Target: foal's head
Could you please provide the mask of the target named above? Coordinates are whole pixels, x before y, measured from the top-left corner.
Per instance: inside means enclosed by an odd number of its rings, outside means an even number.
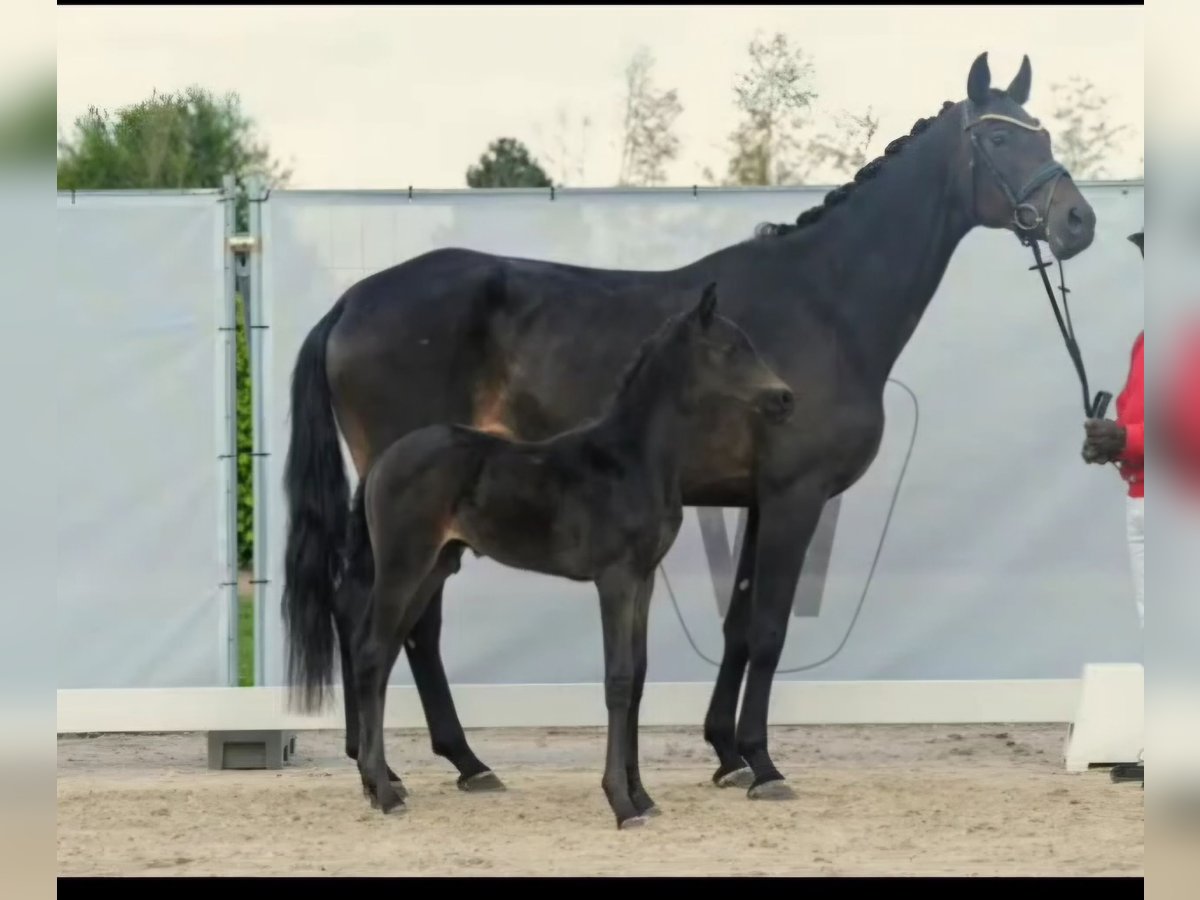
[[[783,423],[790,415],[795,401],[791,390],[762,359],[745,332],[732,321],[716,312],[717,303],[716,284],[708,284],[696,308],[680,316],[670,327],[669,340],[678,354],[679,376],[684,379],[683,400],[688,408],[712,397],[726,398],[752,406],[773,424]]]

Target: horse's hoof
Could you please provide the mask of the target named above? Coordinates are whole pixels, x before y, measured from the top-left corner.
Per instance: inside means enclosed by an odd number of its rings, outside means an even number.
[[[642,817],[647,819],[657,817],[662,815],[661,809],[655,805],[651,805],[648,809],[644,810],[641,814]]]
[[[619,830],[627,830],[642,827],[648,823],[647,815],[638,815],[622,821],[618,823]]]
[[[390,782],[392,788],[402,800],[407,799],[409,795],[409,793],[403,783],[398,779]]]
[[[407,812],[407,807],[403,800],[398,797],[386,799],[380,806],[381,811],[386,815],[396,816]]]
[[[737,787],[745,789],[750,787],[753,783],[753,772],[748,766],[729,772],[723,772],[719,770],[713,777],[714,782],[719,788]]]
[[[489,769],[471,776],[460,776],[457,781],[458,788],[465,792],[475,793],[498,792],[506,791],[506,787],[500,779]]]
[[[749,798],[756,800],[794,800],[797,796],[794,790],[784,780],[772,780],[760,784],[752,785],[747,792]]]

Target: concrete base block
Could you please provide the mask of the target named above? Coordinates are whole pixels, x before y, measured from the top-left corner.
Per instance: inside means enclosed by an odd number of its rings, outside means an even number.
[[[286,765],[295,753],[296,732],[275,730],[259,731],[211,731],[207,733],[208,749],[208,769],[213,770],[236,770],[279,769]]]

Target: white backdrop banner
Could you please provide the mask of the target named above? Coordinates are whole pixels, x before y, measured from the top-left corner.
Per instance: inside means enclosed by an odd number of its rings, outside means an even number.
[[[1085,662],[1141,661],[1141,643],[1124,540],[1123,484],[1112,470],[1085,466],[1078,455],[1083,435],[1079,386],[1029,253],[1010,234],[977,229],[964,241],[885,391],[887,428],[877,460],[860,482],[829,508],[797,594],[780,671],[781,678],[834,680],[1076,678]],[[267,684],[282,684],[284,638],[279,610],[286,513],[280,478],[288,444],[289,384],[296,353],[309,328],[355,280],[429,250],[451,246],[600,267],[663,268],[679,266],[751,235],[757,222],[787,221],[822,199],[823,191],[787,189],[689,191],[558,191],[552,201],[547,192],[273,193],[264,208],[264,313],[267,332],[269,587],[262,650]],[[448,677],[456,683],[561,683],[602,681],[603,668],[598,608],[592,586],[511,570],[466,554],[462,571],[447,583],[443,645]],[[721,625],[734,565],[740,510],[691,510],[659,576],[652,606],[649,680],[711,682],[722,651]],[[1143,262],[1126,236],[1143,227],[1143,188],[1117,184],[1084,187],[1099,220],[1095,245],[1065,266],[1076,328],[1093,388],[1119,392],[1142,320]],[[407,664],[396,665],[393,683],[412,683]]]
[[[226,451],[224,233],[224,211],[218,193],[130,194],[59,194],[57,215],[56,328],[44,338],[57,357],[59,440],[45,450],[57,455],[56,572],[58,688],[133,688],[226,685],[228,681],[229,603],[226,588],[227,486],[219,456]]]

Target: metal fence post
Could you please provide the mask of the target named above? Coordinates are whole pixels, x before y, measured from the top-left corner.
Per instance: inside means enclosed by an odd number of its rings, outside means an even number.
[[[252,176],[247,181],[247,198],[249,202],[249,236],[251,244],[249,255],[248,302],[250,327],[248,333],[252,391],[253,436],[252,459],[254,506],[254,539],[253,572],[255,639],[254,668],[254,682],[257,687],[265,684],[265,641],[269,569],[268,536],[268,436],[265,385],[267,375],[265,361],[268,323],[264,321],[262,249],[262,204],[266,198],[266,187],[262,177]]]

